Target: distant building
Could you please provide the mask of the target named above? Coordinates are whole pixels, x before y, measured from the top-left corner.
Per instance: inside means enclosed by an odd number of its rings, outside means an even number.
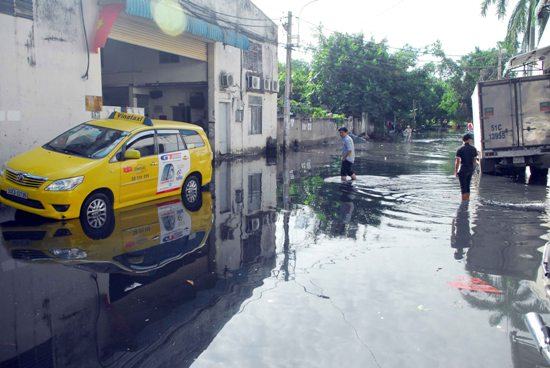
[[[199,124],[207,130],[217,155],[254,153],[264,149],[268,140],[276,139],[277,123],[276,113],[278,84],[277,43],[277,26],[249,0],[117,0],[82,1],[78,0],[51,1],[15,0],[0,6],[0,31],[3,51],[0,57],[0,163],[26,150],[46,142],[70,127],[93,118],[106,117],[113,109],[147,114],[150,118],[186,121]]]

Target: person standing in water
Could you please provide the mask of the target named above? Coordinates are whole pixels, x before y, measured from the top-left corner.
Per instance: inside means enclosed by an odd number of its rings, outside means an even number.
[[[342,127],[338,129],[340,137],[342,138],[343,147],[342,148],[341,178],[341,182],[346,182],[348,176],[351,177],[351,180],[356,180],[356,175],[353,169],[353,165],[355,158],[355,154],[354,143],[352,139],[349,135],[348,129],[346,127]]]
[[[462,201],[469,201],[470,197],[470,188],[472,176],[476,166],[478,154],[477,150],[473,145],[473,137],[469,132],[463,136],[463,146],[457,150],[455,162],[455,168],[454,175],[459,178],[462,196]]]
[[[413,129],[409,126],[411,125],[407,125],[407,127],[404,131],[404,135],[406,143],[407,142],[411,142],[412,141],[412,137]]]

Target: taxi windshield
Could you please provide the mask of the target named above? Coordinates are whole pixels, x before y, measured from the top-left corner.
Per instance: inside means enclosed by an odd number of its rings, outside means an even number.
[[[117,130],[86,124],[82,124],[62,134],[50,142],[43,146],[43,148],[53,151],[67,154],[96,159],[102,158],[109,154],[129,133]]]

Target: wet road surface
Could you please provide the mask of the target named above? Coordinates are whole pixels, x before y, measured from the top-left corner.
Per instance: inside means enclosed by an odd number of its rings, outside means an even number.
[[[356,168],[358,179],[354,186],[339,183],[338,146],[290,154],[288,161],[259,159],[225,162],[216,168],[215,182],[198,212],[187,211],[177,198],[151,203],[116,212],[115,222],[101,233],[88,233],[78,221],[48,222],[3,210],[0,241],[0,367],[340,367],[545,367],[522,321],[523,314],[535,310],[547,318],[550,305],[545,294],[540,268],[543,247],[548,240],[547,187],[525,185],[504,177],[486,177],[475,181],[470,205],[460,205],[457,179],[451,177],[454,153],[459,144],[458,136],[416,139],[412,144],[372,143],[358,146]]]

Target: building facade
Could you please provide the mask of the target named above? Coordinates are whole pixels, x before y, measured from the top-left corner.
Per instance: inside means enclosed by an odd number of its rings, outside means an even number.
[[[277,43],[277,26],[249,0],[131,0],[55,1],[13,0],[0,7],[0,32],[4,44],[0,59],[0,157],[2,163],[17,154],[45,143],[72,126],[95,118],[106,117],[114,110],[142,113],[154,119],[178,120],[200,124],[208,133],[217,157],[261,152],[269,142],[276,141],[277,123],[276,113],[278,84]]]

